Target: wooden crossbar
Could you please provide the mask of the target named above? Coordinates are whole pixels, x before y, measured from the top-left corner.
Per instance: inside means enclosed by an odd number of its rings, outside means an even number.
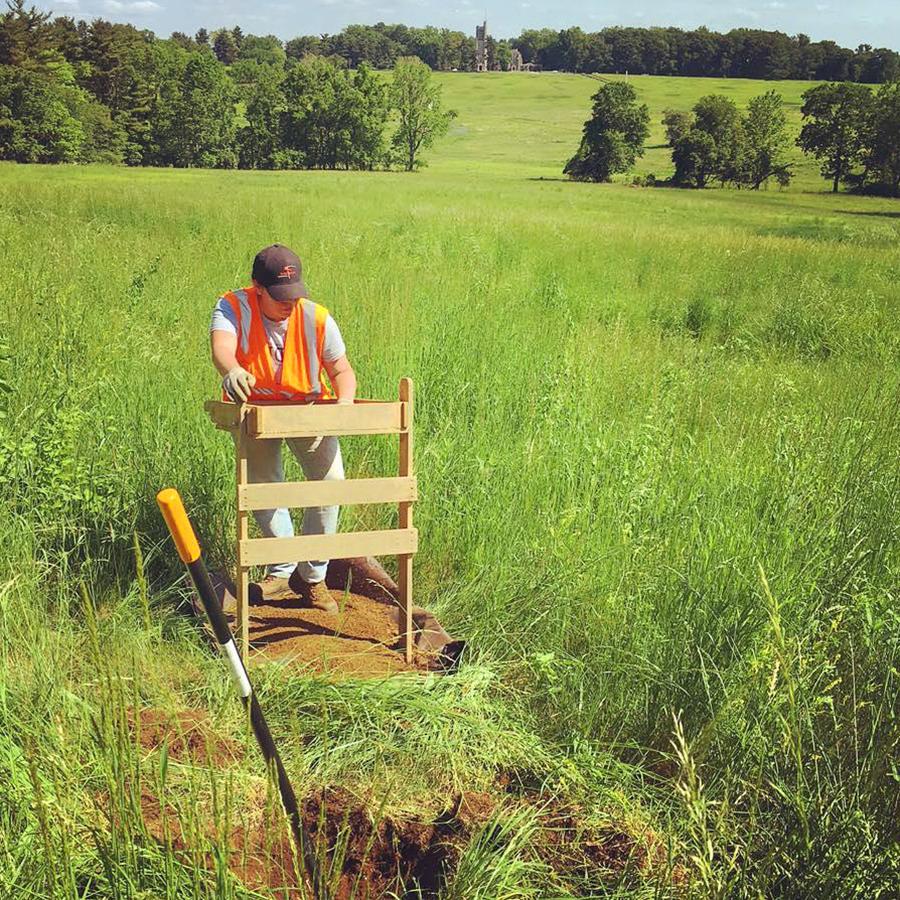
[[[244,421],[248,436],[259,438],[282,438],[330,435],[398,434],[407,431],[409,414],[406,401],[389,402],[361,400],[346,406],[332,403],[310,404],[273,404],[259,403],[237,404],[226,401],[206,401],[205,409],[218,429],[233,431]]]
[[[248,510],[270,509],[282,507],[295,508],[338,505],[343,506],[376,503],[413,502],[417,499],[417,481],[415,476],[343,480],[271,483],[249,483],[238,487],[239,509]]]
[[[332,404],[300,406],[272,405],[252,405],[248,413],[248,432],[252,437],[269,438],[311,437],[323,435],[398,434],[404,430],[405,411],[401,402],[374,402],[348,405]]]
[[[289,561],[307,561],[323,559],[343,559],[362,556],[373,556],[389,554],[412,554],[417,551],[418,533],[416,528],[354,532],[327,535],[306,535],[289,538],[266,538],[246,539],[239,542],[241,566],[265,565]]]

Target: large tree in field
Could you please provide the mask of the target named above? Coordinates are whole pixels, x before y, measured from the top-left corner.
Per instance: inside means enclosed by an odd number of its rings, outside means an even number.
[[[677,137],[673,144],[672,160],[675,165],[674,181],[679,184],[685,184],[703,188],[711,178],[717,178],[723,185],[729,181],[739,181],[744,162],[744,137],[740,115],[733,101],[722,95],[707,95],[700,98],[694,106],[690,128]]]
[[[774,176],[782,185],[789,184],[791,173],[786,157],[789,141],[787,133],[787,122],[781,95],[774,91],[769,91],[752,99],[748,105],[748,110],[742,121],[743,149],[739,177],[740,182],[756,190],[769,178]]]
[[[422,164],[421,152],[431,146],[436,139],[447,132],[450,122],[456,115],[455,111],[444,109],[441,102],[441,87],[433,81],[431,69],[416,57],[402,57],[395,63],[390,91],[391,106],[397,111],[399,122],[391,141],[394,151],[406,170],[412,171]]]
[[[625,82],[615,81],[602,86],[593,97],[592,117],[585,123],[580,148],[564,167],[564,173],[576,180],[604,182],[611,179],[612,174],[629,170],[638,157],[643,155],[644,143],[649,133],[649,113],[646,105],[638,104],[633,86]]]
[[[837,192],[841,181],[851,176],[853,168],[860,164],[865,146],[865,139],[873,104],[872,92],[861,84],[842,82],[816,86],[804,92],[801,112],[806,121],[797,140],[800,147],[820,160],[822,176],[833,180],[832,192]]]
[[[870,179],[881,185],[894,196],[900,196],[900,80],[881,86],[876,94],[870,119],[869,134],[864,160]]]

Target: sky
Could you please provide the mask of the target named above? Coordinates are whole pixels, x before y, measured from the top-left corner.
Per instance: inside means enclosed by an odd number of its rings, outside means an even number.
[[[528,0],[442,0],[307,0],[301,3],[282,0],[256,0],[252,4],[235,0],[41,0],[36,7],[85,20],[99,17],[151,29],[163,38],[178,30],[192,35],[201,26],[212,32],[216,27],[239,25],[246,33],[273,34],[285,39],[301,34],[335,33],[348,24],[401,23],[412,26],[434,25],[473,33],[475,25],[487,17],[490,33],[499,38],[516,36],[525,28],[564,28],[577,25],[590,32],[614,25],[696,27],[704,25],[717,32],[742,27],[808,34],[813,40],[830,39],[852,48],[863,43],[900,50],[900,4],[895,0],[764,0],[739,0],[735,6],[716,0],[561,0],[551,3]]]

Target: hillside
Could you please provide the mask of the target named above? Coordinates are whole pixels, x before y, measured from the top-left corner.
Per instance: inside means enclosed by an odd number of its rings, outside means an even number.
[[[590,116],[591,96],[604,81],[616,77],[546,73],[445,73],[436,75],[443,85],[445,102],[460,113],[448,138],[433,152],[431,165],[440,171],[459,172],[468,169],[534,177],[560,177],[564,164],[577,148],[584,120]],[[664,108],[689,110],[700,97],[714,92],[730,97],[742,110],[751,98],[772,89],[782,94],[793,134],[799,134],[801,94],[816,82],[646,76],[632,76],[629,80],[651,112],[651,133],[645,154],[636,171],[668,178],[673,169],[661,122]],[[822,184],[815,161],[807,158],[798,149],[793,152],[798,173],[797,187],[811,190]]]

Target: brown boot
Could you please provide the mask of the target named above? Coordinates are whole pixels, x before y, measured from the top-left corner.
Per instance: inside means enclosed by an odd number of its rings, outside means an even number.
[[[313,583],[305,582],[296,569],[289,578],[289,587],[303,603],[301,604],[327,613],[336,614],[340,611],[338,605],[324,581]]]
[[[249,587],[248,595],[250,603],[257,604],[264,604],[266,601],[282,597],[290,593],[289,583],[288,579],[269,574],[264,577],[259,583],[251,583]]]

